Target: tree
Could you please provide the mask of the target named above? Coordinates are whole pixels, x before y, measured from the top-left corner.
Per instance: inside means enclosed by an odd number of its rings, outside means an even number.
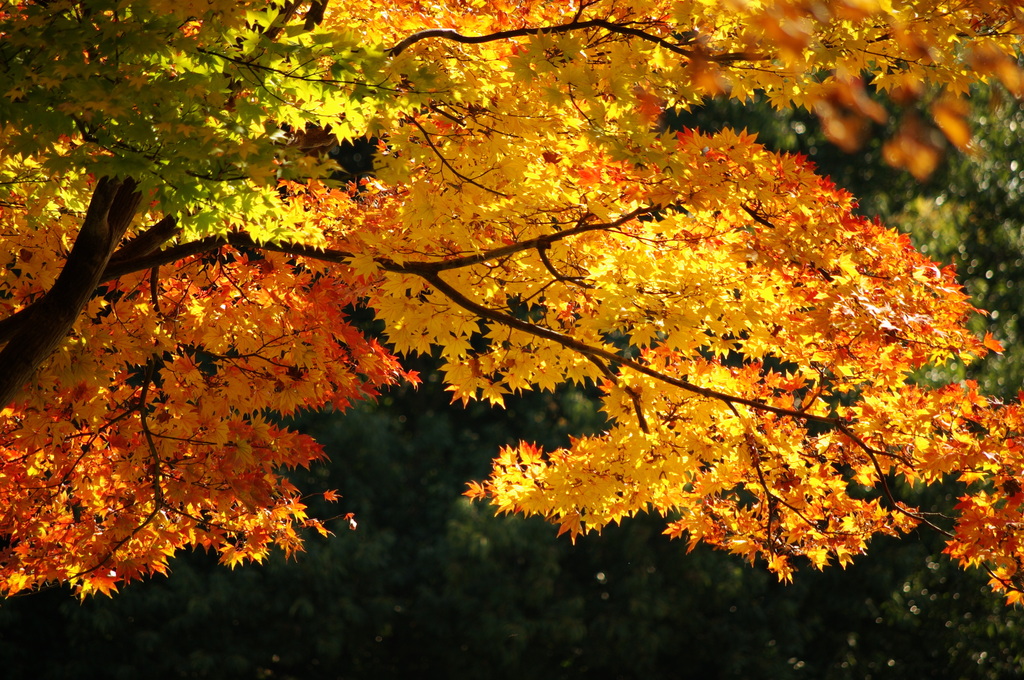
[[[776,106],[813,108],[836,143],[851,149],[886,110],[875,100],[888,94],[912,105],[885,149],[887,158],[922,178],[935,168],[943,143],[967,147],[966,99],[971,83],[992,77],[1019,96],[1019,9],[984,3],[860,3],[740,5],[694,2],[489,3],[485,15],[474,5],[267,2],[20,2],[0,10],[2,228],[5,236],[0,359],[3,536],[0,589],[7,594],[67,580],[88,594],[165,568],[168,556],[189,544],[214,549],[226,565],[263,557],[272,543],[295,551],[302,525],[324,530],[280,470],[321,456],[315,441],[277,424],[272,416],[331,405],[339,410],[399,380],[417,380],[392,354],[438,351],[453,399],[501,402],[508,393],[571,382],[597,384],[612,424],[607,431],[546,454],[530,443],[502,450],[490,479],[469,489],[506,510],[545,515],[573,536],[648,509],[673,516],[667,532],[756,557],[787,580],[798,555],[817,567],[850,561],[874,534],[899,534],[923,523],[949,533],[948,553],[968,565],[987,564],[995,586],[1019,597],[1022,409],[984,398],[971,382],[921,388],[907,374],[928,364],[969,360],[1001,347],[990,334],[979,340],[965,325],[973,309],[952,275],[915,251],[905,237],[855,214],[853,198],[816,174],[804,158],[770,152],[745,132],[665,131],[662,113],[717,95],[742,100],[757,92]],[[952,528],[900,502],[893,481],[934,483],[953,478],[964,486]],[[373,176],[342,180],[336,150],[363,139],[377,145]],[[387,332],[388,348],[361,331],[351,313],[370,308]]]
[[[300,489],[344,488],[346,509],[356,511],[360,529],[305,541],[300,560],[273,555],[262,565],[228,572],[210,555],[185,553],[169,561],[170,579],[148,579],[123,589],[117,597],[69,601],[66,588],[5,601],[0,609],[0,662],[12,677],[63,678],[162,676],[209,677],[405,677],[415,668],[446,668],[461,677],[520,678],[526,673],[563,678],[594,675],[655,678],[687,676],[754,679],[811,676],[832,679],[930,677],[992,679],[1016,676],[1024,654],[1019,632],[1024,609],[1006,609],[980,570],[964,570],[941,556],[942,536],[924,531],[915,541],[880,538],[846,570],[803,571],[793,584],[775,584],[771,575],[701,546],[688,554],[660,532],[664,523],[656,516],[643,516],[571,544],[539,519],[492,515],[487,505],[459,502],[465,480],[483,476],[492,452],[527,433],[544,448],[565,445],[567,432],[577,436],[602,429],[587,391],[563,386],[554,393],[526,392],[497,410],[481,403],[444,405],[443,385],[427,358],[405,363],[422,374],[423,386],[397,386],[352,412],[311,414],[295,424],[323,445],[331,461],[288,475]],[[872,139],[852,156],[827,144],[809,112],[776,112],[762,105],[713,100],[687,116],[687,125],[708,130],[748,125],[769,148],[806,152],[822,171],[859,197],[860,209],[905,231],[913,206],[969,200],[975,213],[997,205],[1011,225],[980,217],[972,222],[924,221],[915,243],[944,261],[943,250],[974,268],[960,271],[967,289],[1021,256],[1020,248],[957,252],[960,243],[982,240],[989,223],[1005,231],[1022,224],[1021,187],[1010,182],[1017,147],[1005,140],[1024,129],[1010,124],[1022,114],[1012,101],[991,112],[987,93],[978,92],[978,116],[969,120],[985,156],[948,153],[925,185],[881,165],[881,140]],[[994,384],[1008,374],[1003,355],[990,355],[970,368],[980,385]],[[1002,295],[984,304],[1000,322],[1019,312],[1021,300]],[[944,488],[932,486],[909,496],[915,506],[946,505]],[[317,501],[309,512],[330,515]]]

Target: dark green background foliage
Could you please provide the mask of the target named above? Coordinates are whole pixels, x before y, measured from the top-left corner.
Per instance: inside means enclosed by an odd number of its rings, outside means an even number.
[[[781,586],[764,569],[700,548],[686,555],[685,543],[664,538],[660,518],[642,517],[572,544],[544,522],[494,516],[491,508],[461,498],[466,480],[483,478],[498,447],[525,437],[550,447],[566,443],[568,434],[595,431],[603,422],[586,393],[529,394],[511,401],[508,410],[450,407],[429,360],[419,360],[427,379],[420,389],[400,388],[345,415],[311,414],[299,424],[327,445],[331,464],[295,473],[295,482],[312,493],[335,487],[345,496],[338,505],[312,504],[319,517],[354,511],[360,526],[351,532],[340,519],[330,540],[310,536],[307,552],[289,563],[277,555],[263,565],[227,570],[203,553],[175,559],[171,576],[129,586],[113,599],[96,598],[80,603],[62,589],[0,603],[0,664],[9,678],[292,678],[299,679],[444,677],[461,678],[677,678],[722,679],[793,678],[1024,678],[1024,615],[989,592],[982,573],[961,571],[941,556],[941,538],[928,532],[899,541],[880,539],[847,570],[800,571],[793,585]],[[1008,353],[967,369],[993,393],[1014,397],[1024,375],[1019,339],[1024,238],[1024,115],[1015,104],[982,109],[976,118],[984,153],[974,158],[951,152],[932,180],[922,185],[881,163],[878,140],[854,158],[823,142],[811,115],[718,104],[680,123],[714,122],[759,131],[766,145],[808,153],[827,174],[862,198],[862,209],[911,230],[920,246],[939,261],[956,263],[977,303],[999,314],[977,321],[1007,343]],[[949,507],[952,491],[902,489],[903,495],[930,508]],[[921,376],[922,381],[961,377],[965,370],[952,365]]]
[[[1019,628],[1024,619],[990,594],[978,574],[964,574],[932,554],[941,548],[936,539],[878,542],[873,552],[846,570],[802,571],[793,585],[781,586],[767,572],[702,548],[686,556],[683,543],[666,539],[656,518],[642,518],[572,545],[545,523],[491,515],[489,508],[459,498],[465,480],[484,475],[488,456],[514,432],[531,432],[554,444],[570,429],[585,430],[598,424],[589,402],[577,393],[529,396],[498,415],[483,407],[449,408],[435,381],[416,391],[401,389],[377,406],[365,406],[344,417],[313,416],[304,425],[329,445],[333,464],[298,476],[303,486],[344,489],[343,510],[356,512],[360,528],[350,532],[338,521],[334,539],[309,538],[308,552],[290,563],[277,556],[267,564],[227,570],[202,553],[175,560],[171,577],[130,586],[114,598],[76,602],[63,590],[12,600],[0,607],[0,658],[13,678],[406,678],[433,670],[454,678],[915,678],[926,677],[1007,678],[1024,664]]]

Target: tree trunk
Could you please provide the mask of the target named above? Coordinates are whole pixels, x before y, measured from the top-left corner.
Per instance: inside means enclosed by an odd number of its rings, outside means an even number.
[[[98,285],[102,274],[113,252],[133,218],[141,198],[133,179],[122,180],[102,177],[97,184],[80,231],[64,267],[53,286],[33,308],[30,315],[0,352],[0,407],[9,404],[32,377],[41,364],[59,347]]]

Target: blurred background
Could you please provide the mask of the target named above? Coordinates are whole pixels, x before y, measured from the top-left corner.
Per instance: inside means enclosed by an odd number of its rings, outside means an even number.
[[[114,597],[79,601],[63,588],[0,602],[0,676],[7,678],[159,678],[296,679],[447,677],[457,678],[834,679],[902,678],[993,679],[1024,677],[1024,613],[990,592],[983,572],[959,570],[941,555],[942,538],[926,531],[900,541],[880,539],[848,569],[801,570],[792,585],[782,585],[761,568],[701,547],[686,555],[685,544],[662,536],[663,519],[641,517],[572,544],[542,521],[494,515],[491,507],[463,499],[466,481],[484,478],[499,447],[525,438],[552,448],[603,426],[591,394],[571,389],[510,399],[507,410],[450,405],[429,356],[412,359],[426,379],[420,389],[401,387],[343,414],[307,414],[294,424],[325,443],[331,462],[293,475],[296,483],[311,494],[337,488],[343,496],[338,504],[311,504],[318,517],[355,512],[358,529],[336,520],[331,538],[309,535],[306,552],[289,562],[277,554],[265,563],[228,570],[204,553],[184,554],[172,561],[171,576],[129,585]],[[772,111],[764,105],[711,102],[699,111],[671,115],[671,126],[747,128],[770,148],[804,153],[837,182],[860,198],[860,211],[910,233],[920,249],[942,264],[954,263],[977,305],[992,313],[974,320],[977,332],[991,331],[1008,350],[975,365],[933,368],[917,378],[925,382],[976,378],[987,392],[1011,400],[1024,383],[1024,349],[1020,341],[1024,288],[1024,115],[1019,104],[995,91],[983,91],[972,118],[977,148],[967,155],[949,148],[936,172],[924,183],[884,165],[880,147],[904,113],[893,107],[890,125],[873,128],[861,150],[848,154],[827,143],[812,113]],[[948,508],[957,490],[953,488],[901,489],[902,495],[928,508]]]

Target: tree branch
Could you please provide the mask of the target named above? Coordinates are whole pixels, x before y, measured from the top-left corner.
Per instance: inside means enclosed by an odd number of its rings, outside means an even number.
[[[147,229],[113,253],[98,283],[109,281],[124,275],[178,259],[184,255],[177,251],[170,260],[164,260],[160,253],[154,254],[162,244],[181,232],[174,219],[169,215]],[[41,299],[0,320],[0,344],[7,342],[26,324],[31,316],[42,302]],[[213,244],[205,243],[202,248],[207,249]],[[216,245],[223,245],[222,240]],[[170,248],[163,252],[171,252]]]
[[[672,43],[660,37],[626,24],[618,24],[602,19],[579,21],[575,19],[569,23],[553,26],[513,29],[480,36],[465,36],[452,29],[443,28],[427,29],[411,34],[388,51],[389,56],[396,57],[416,43],[426,39],[439,38],[465,44],[477,44],[513,38],[546,34],[558,34],[581,30],[597,28],[651,42],[663,48],[691,59],[697,58],[706,62],[731,62],[758,58],[757,56],[744,53],[732,53],[717,55],[710,55],[686,48],[693,43],[691,39],[681,43]]]
[[[108,268],[116,262],[134,259],[148,255],[158,250],[165,243],[181,232],[176,219],[168,215],[124,244],[112,254]]]
[[[97,284],[171,263],[195,255],[212,251],[227,245],[273,251],[339,264],[352,257],[352,253],[338,250],[316,248],[300,244],[281,242],[258,243],[246,234],[236,233],[224,237],[212,237],[173,246],[160,250],[161,245],[180,233],[180,229],[173,218],[168,216],[147,229],[117,250],[111,257]],[[436,261],[399,263],[384,257],[376,260],[386,272],[422,274],[466,267],[533,249],[541,250],[558,241],[587,232],[614,229],[637,217],[652,213],[654,208],[638,208],[612,221],[587,223],[582,220],[574,227],[472,255]],[[26,323],[42,301],[42,299],[0,320],[0,344],[9,341]]]
[[[414,117],[408,118],[420,131],[423,135],[425,141],[440,161],[443,167],[448,168],[455,176],[463,181],[495,195],[505,198],[510,198],[509,195],[486,186],[467,176],[461,173],[452,165],[450,160],[445,157],[431,139],[430,135]]]
[[[431,262],[411,262],[400,264],[387,260],[378,260],[386,270],[416,274],[433,273],[475,265],[491,260],[503,258],[526,250],[547,248],[551,244],[573,236],[592,231],[609,230],[614,229],[638,217],[655,212],[656,208],[638,208],[609,222],[599,222],[587,223],[582,220],[575,227],[496,248],[472,255]]]
[[[31,309],[0,353],[0,406],[10,403],[39,367],[69,333],[74,322],[98,285],[114,250],[134,216],[141,198],[135,180],[104,177],[97,183],[81,228],[64,267],[52,287]]]
[[[595,347],[569,336],[545,327],[539,326],[485,306],[471,300],[442,279],[436,272],[415,272],[436,289],[462,308],[472,312],[478,316],[556,343],[590,357],[598,358],[629,369],[692,393],[717,400],[732,406],[739,404],[761,411],[809,422],[815,422],[839,429],[847,436],[856,439],[856,436],[843,428],[843,422],[835,418],[811,414],[775,406],[759,401],[731,395],[695,385],[684,379],[674,377],[600,347]]]

